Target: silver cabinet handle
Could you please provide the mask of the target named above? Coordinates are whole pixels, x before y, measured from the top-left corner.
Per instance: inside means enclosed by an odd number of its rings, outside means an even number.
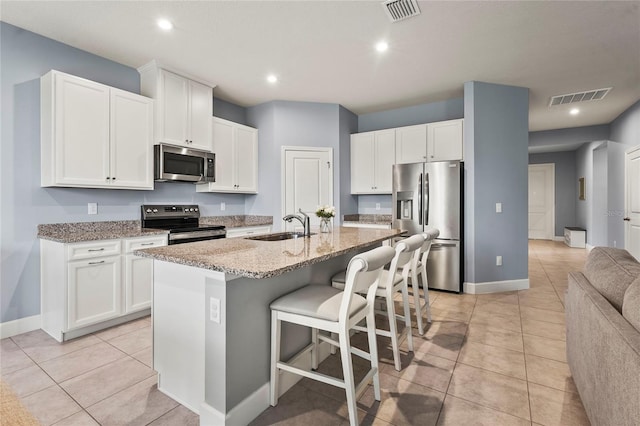
[[[142,243],[139,245],[144,246],[150,246],[156,244],[152,242],[148,242],[150,243]]]
[[[103,251],[105,250],[104,246],[103,248],[97,249],[88,249],[89,252],[96,252]]]
[[[90,265],[94,265],[106,263],[105,262],[103,259],[102,261],[94,262],[89,262],[88,264]]]

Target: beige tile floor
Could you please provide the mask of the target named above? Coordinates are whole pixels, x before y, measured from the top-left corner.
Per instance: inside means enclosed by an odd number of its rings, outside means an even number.
[[[399,373],[394,369],[388,339],[380,338],[382,400],[377,403],[370,388],[358,400],[360,419],[363,424],[386,425],[589,425],[566,362],[564,316],[564,295],[567,285],[567,272],[582,269],[586,254],[584,250],[569,248],[559,242],[531,241],[529,245],[529,264],[530,290],[487,295],[455,295],[434,291],[430,293],[433,322],[423,337],[414,332],[415,353],[408,353],[403,346],[403,369]],[[149,317],[138,320],[62,344],[56,342],[40,330],[1,340],[0,374],[29,410],[45,425],[198,425],[199,417],[157,390],[155,373],[151,367],[151,334]],[[347,425],[348,417],[344,395],[340,389],[304,378],[280,399],[278,406],[268,408],[251,425]],[[333,374],[341,371],[339,356],[332,356],[322,363],[319,370]],[[356,375],[364,373],[365,367],[355,358]],[[357,335],[353,344],[366,346],[366,341]]]

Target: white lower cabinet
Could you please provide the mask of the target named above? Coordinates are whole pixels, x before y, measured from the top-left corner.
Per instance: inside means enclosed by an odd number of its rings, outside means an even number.
[[[238,238],[242,237],[262,235],[263,234],[267,234],[271,232],[271,226],[269,225],[259,226],[255,226],[232,228],[228,228],[226,238]]]
[[[42,329],[59,341],[65,340],[108,327],[124,320],[136,313],[150,308],[153,277],[153,260],[132,255],[132,251],[140,248],[167,245],[167,236],[144,237],[75,243],[60,243],[47,240],[40,240],[41,254],[41,307]]]
[[[122,313],[121,292],[121,256],[100,257],[86,260],[69,262],[68,267],[68,330],[73,329],[118,317]]]

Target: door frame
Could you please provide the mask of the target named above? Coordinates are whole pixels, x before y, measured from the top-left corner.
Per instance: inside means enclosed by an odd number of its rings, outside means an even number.
[[[551,174],[550,194],[546,194],[548,198],[551,202],[551,223],[550,236],[549,240],[553,241],[556,239],[555,230],[556,221],[555,214],[555,163],[540,163],[536,164],[528,164],[528,174],[531,169],[532,165],[535,168],[543,168],[549,170]],[[527,213],[529,216],[529,207]]]
[[[629,160],[632,155],[638,151],[640,151],[640,145],[628,149],[625,153],[624,170],[624,205],[623,220],[625,220],[631,216],[629,176]],[[631,240],[631,221],[625,221],[624,228],[624,248],[629,252]]]
[[[329,147],[292,146],[282,146],[281,149],[281,217],[283,217],[291,212],[286,212],[286,155],[287,151],[312,151],[328,153],[331,159],[331,171],[329,174],[330,178],[329,191],[330,204],[335,206],[334,201],[334,193],[333,189],[334,183],[334,177],[335,163],[333,155],[333,148]],[[336,215],[337,217],[339,213],[337,210]],[[293,213],[297,214],[297,212],[293,212]]]

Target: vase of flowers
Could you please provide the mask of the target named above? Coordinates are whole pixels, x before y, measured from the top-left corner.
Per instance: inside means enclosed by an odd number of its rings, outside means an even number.
[[[319,208],[316,212],[316,216],[320,218],[320,233],[327,233],[331,232],[331,220],[335,215],[335,207],[326,205]]]

